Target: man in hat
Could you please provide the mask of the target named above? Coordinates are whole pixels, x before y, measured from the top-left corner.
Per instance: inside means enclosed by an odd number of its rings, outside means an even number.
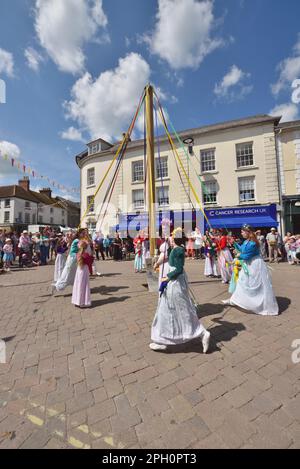
[[[276,228],[272,227],[270,232],[267,234],[266,239],[268,245],[269,257],[269,262],[271,263],[275,261],[278,262],[278,234],[276,234]]]

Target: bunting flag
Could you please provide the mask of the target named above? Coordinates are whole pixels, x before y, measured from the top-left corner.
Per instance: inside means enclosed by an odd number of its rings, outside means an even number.
[[[17,159],[10,157],[7,153],[3,154],[0,149],[0,158],[2,157],[3,160],[9,162],[11,165],[13,167],[21,172],[26,173],[32,177],[33,178],[38,179],[42,179],[47,181],[49,185],[53,186],[53,187],[57,188],[63,192],[72,193],[79,193],[81,189],[73,187],[75,188],[73,188],[67,187],[57,182],[52,180],[48,177],[40,174],[22,162],[18,161],[15,160]]]

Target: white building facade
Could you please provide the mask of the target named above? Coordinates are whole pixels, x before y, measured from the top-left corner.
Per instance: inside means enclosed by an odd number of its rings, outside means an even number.
[[[265,115],[260,115],[242,119],[183,131],[179,133],[181,139],[191,141],[188,157],[173,135],[174,142],[182,162],[182,167],[178,162],[166,138],[161,138],[159,143],[160,153],[156,140],[155,151],[156,181],[156,200],[158,212],[173,211],[181,211],[184,217],[188,218],[191,211],[199,209],[192,190],[187,182],[186,174],[190,180],[213,227],[237,228],[246,220],[258,228],[279,225],[280,212],[279,199],[279,182],[274,128],[281,119]],[[130,217],[146,213],[146,202],[144,160],[144,140],[129,142],[119,171],[107,216],[115,219],[118,226],[123,225],[124,216]],[[94,229],[103,223],[102,218],[104,210],[99,213],[104,196],[111,184],[109,175],[90,206],[93,197],[117,150],[118,145],[92,150],[93,143],[88,145],[88,150],[77,156],[77,163],[81,172],[81,200],[82,216],[87,212],[82,224]]]
[[[66,225],[67,217],[67,213],[65,209],[57,199],[52,198],[51,189],[43,189],[39,192],[31,191],[30,186],[29,179],[22,179],[18,185],[0,187],[0,227],[6,229],[16,229],[18,230],[25,229],[30,225],[47,225],[57,227]]]

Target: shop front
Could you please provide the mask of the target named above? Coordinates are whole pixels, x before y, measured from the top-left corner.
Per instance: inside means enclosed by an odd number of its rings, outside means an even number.
[[[300,234],[300,195],[295,195],[297,196],[285,197],[283,198],[284,220],[285,232],[290,232],[293,234]]]
[[[256,229],[261,229],[265,231],[269,228],[274,227],[278,228],[277,213],[277,204],[270,204],[268,205],[261,205],[237,207],[206,209],[205,210],[206,215],[212,228],[222,228],[234,232],[239,229],[245,224],[249,224]],[[208,225],[207,221],[205,219],[205,229],[207,229]]]
[[[202,233],[204,229],[204,216],[200,210],[161,210],[156,213],[156,228],[157,236],[161,236],[163,232],[168,234],[171,233],[174,228],[181,227],[187,233],[191,232],[197,225]],[[129,235],[131,237],[135,237],[137,232],[145,230],[148,230],[148,212],[140,212],[142,213],[121,214],[119,217],[119,223],[114,227],[114,231],[118,231],[121,236],[126,237]]]

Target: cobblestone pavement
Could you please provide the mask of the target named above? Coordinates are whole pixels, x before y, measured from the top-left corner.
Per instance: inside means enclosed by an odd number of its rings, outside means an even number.
[[[105,275],[91,280],[93,308],[81,311],[71,305],[71,289],[52,297],[50,284],[54,266],[24,271],[17,270],[0,278],[0,337],[5,339],[7,347],[7,363],[0,365],[0,448],[279,448],[300,448],[300,364],[292,364],[292,341],[300,337],[299,304],[299,268],[285,264],[274,265],[273,280],[282,315],[275,317],[258,317],[221,304],[220,300],[227,297],[226,287],[216,280],[203,278],[203,261],[188,261],[186,267],[194,293],[201,305],[199,311],[205,326],[209,328],[213,337],[211,353],[204,355],[199,341],[175,349],[168,353],[155,353],[148,348],[150,328],[157,302],[157,295],[147,291],[145,274],[133,274],[133,263],[105,261],[97,266]]]

